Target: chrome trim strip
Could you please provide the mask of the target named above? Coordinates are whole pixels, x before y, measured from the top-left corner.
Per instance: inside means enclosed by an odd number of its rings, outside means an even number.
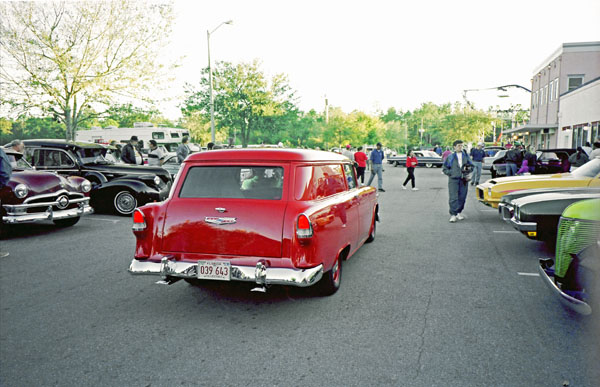
[[[509,221],[513,226],[516,229],[523,232],[532,231],[537,231],[537,223],[533,222],[522,222],[518,220],[513,216]]]
[[[537,268],[540,275],[544,282],[548,287],[559,299],[562,304],[566,307],[580,314],[584,315],[588,315],[592,313],[592,309],[590,305],[563,292],[555,283],[552,278],[548,275],[540,263]]]
[[[57,196],[59,196],[62,194],[73,195],[77,195],[83,197],[85,196],[81,193],[77,192],[67,191],[66,189],[62,189],[53,193],[38,195],[25,199],[24,203],[27,203],[33,200]]]
[[[74,208],[66,210],[56,211],[52,211],[51,206],[44,212],[32,214],[12,215],[7,215],[2,217],[3,223],[10,224],[31,223],[48,220],[57,220],[77,217],[93,213],[93,208],[86,204],[80,204],[79,208]]]
[[[267,285],[285,285],[301,287],[305,287],[313,285],[319,281],[323,275],[323,265],[321,264],[315,267],[306,269],[276,268],[268,267],[264,269],[266,273],[261,270],[257,271],[256,266],[243,266],[231,265],[231,280],[248,282],[263,283]],[[164,277],[168,276],[182,278],[197,278],[196,269],[198,264],[191,262],[182,262],[170,260],[165,257],[159,263],[133,259],[128,270],[132,275],[160,275]],[[260,275],[257,279],[257,273]]]
[[[12,214],[14,215],[13,211],[20,209],[26,209],[40,207],[58,206],[58,202],[55,201],[53,202],[33,203],[29,204],[11,205],[7,204],[2,206],[6,210],[8,214]],[[90,199],[85,197],[81,198],[69,200],[69,204],[76,204],[81,203],[88,204]]]

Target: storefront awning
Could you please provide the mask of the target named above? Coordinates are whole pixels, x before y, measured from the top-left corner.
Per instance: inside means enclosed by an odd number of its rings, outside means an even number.
[[[528,132],[532,133],[533,132],[537,132],[541,131],[545,129],[557,129],[559,124],[527,124],[525,125],[519,126],[515,128],[508,129],[503,131],[503,134],[516,134]]]

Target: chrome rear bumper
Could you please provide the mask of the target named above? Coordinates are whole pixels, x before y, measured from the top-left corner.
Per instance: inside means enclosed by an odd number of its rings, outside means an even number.
[[[548,275],[541,264],[538,264],[538,271],[540,276],[548,287],[559,299],[562,304],[566,307],[578,313],[583,315],[587,315],[591,314],[592,310],[591,306],[585,302],[571,296],[562,291],[556,284],[554,281],[554,276]]]
[[[319,265],[313,268],[305,269],[278,268],[266,267],[259,261],[256,266],[245,266],[231,265],[231,269],[230,280],[237,281],[254,282],[261,285],[285,285],[301,287],[305,287],[313,285],[319,281],[323,275],[323,265]],[[183,262],[171,260],[165,257],[160,263],[133,259],[128,270],[131,274],[138,275],[160,275],[164,280],[168,277],[184,278],[193,279],[197,278],[197,264],[190,262]]]
[[[58,220],[65,219],[87,215],[93,213],[93,209],[89,205],[89,198],[71,200],[72,203],[78,202],[78,207],[64,210],[58,210],[54,211],[51,207],[56,205],[56,202],[44,203],[42,207],[40,203],[34,204],[12,205],[2,205],[8,214],[2,217],[2,222],[8,224],[31,223],[49,220]],[[47,210],[34,213],[18,212],[21,211],[25,211],[29,208],[43,207],[47,205]]]

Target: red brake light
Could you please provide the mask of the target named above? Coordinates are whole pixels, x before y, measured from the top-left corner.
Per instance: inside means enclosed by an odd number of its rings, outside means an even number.
[[[296,233],[298,238],[308,238],[312,237],[313,233],[312,226],[309,219],[308,218],[305,214],[300,214],[298,218],[297,223]]]
[[[133,214],[133,231],[141,231],[145,229],[146,227],[145,219],[144,215],[141,210],[137,209],[136,209]]]

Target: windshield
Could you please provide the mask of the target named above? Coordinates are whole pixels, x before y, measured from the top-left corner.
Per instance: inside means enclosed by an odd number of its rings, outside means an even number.
[[[596,176],[600,173],[600,158],[595,159],[588,162],[571,173],[574,177],[581,178],[592,178]]]
[[[13,170],[28,170],[32,169],[32,167],[25,159],[22,155],[18,155],[10,154],[10,153],[7,155]]]
[[[107,150],[102,148],[81,148],[76,151],[77,155],[81,160],[82,164],[111,164],[114,163],[105,157]]]

